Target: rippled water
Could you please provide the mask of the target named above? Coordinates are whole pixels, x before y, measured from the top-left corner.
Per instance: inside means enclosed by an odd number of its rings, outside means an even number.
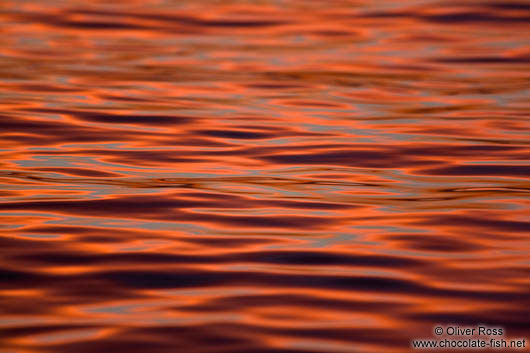
[[[175,1],[110,1],[4,0],[0,5],[0,135],[1,353],[146,353],[271,353],[408,352],[412,338],[432,336],[434,324],[501,325],[510,336],[528,336],[530,309],[529,129],[530,5],[522,1],[272,1]]]

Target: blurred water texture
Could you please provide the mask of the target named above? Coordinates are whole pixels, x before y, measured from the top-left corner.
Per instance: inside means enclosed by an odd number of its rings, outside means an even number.
[[[0,249],[1,351],[8,353],[103,353],[107,352],[278,353],[409,352],[411,338],[431,337],[434,324],[499,325],[511,336],[528,336],[530,309],[529,131],[530,5],[526,2],[490,1],[301,1],[209,1],[51,1],[4,0],[0,6]]]

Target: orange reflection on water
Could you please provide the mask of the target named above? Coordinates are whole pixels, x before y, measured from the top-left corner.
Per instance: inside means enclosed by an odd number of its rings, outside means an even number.
[[[507,337],[528,337],[529,171],[528,71],[530,60],[527,33],[530,7],[524,2],[482,1],[282,1],[50,1],[6,1],[0,9],[3,36],[0,40],[0,240],[2,255],[0,262],[0,351],[23,353],[168,352],[233,353],[410,352],[412,338],[432,338],[435,325],[475,326],[479,324],[504,327]]]

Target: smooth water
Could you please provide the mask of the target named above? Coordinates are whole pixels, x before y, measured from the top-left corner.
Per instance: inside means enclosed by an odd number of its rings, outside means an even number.
[[[281,353],[410,352],[413,338],[432,337],[435,324],[471,326],[482,324],[504,327],[508,337],[530,337],[529,147],[530,3],[522,1],[348,1],[344,0],[114,1],[3,0],[0,4],[0,326],[1,353]]]

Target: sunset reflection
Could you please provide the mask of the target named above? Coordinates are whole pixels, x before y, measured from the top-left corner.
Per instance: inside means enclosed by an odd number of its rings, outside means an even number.
[[[433,337],[434,326],[503,327],[506,339],[530,337],[529,194],[529,29],[530,6],[525,2],[485,1],[256,1],[236,0],[60,1],[4,0],[0,9],[2,32],[0,51],[0,225],[1,262],[0,353],[175,353],[289,353],[410,352],[412,339]]]

